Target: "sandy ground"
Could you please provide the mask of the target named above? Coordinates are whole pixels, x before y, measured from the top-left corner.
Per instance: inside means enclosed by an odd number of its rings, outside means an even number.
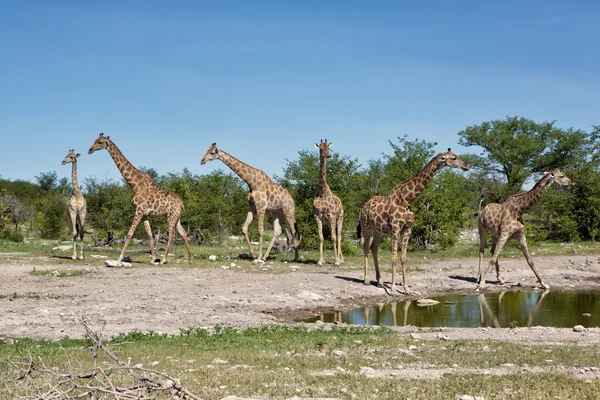
[[[320,267],[311,264],[275,263],[265,266],[256,266],[245,260],[215,261],[213,267],[191,268],[184,265],[151,266],[135,263],[133,268],[107,268],[98,260],[74,261],[57,258],[20,258],[17,254],[0,254],[0,338],[32,337],[41,338],[81,337],[84,332],[77,318],[84,315],[90,324],[107,337],[135,330],[177,333],[183,328],[211,328],[218,324],[241,328],[288,321],[294,318],[309,317],[320,311],[345,310],[359,306],[389,300],[389,272],[383,273],[388,289],[362,284],[362,267],[349,265],[338,268],[330,264]],[[410,298],[422,298],[447,293],[475,293],[476,259],[456,259],[451,261],[423,260],[409,268],[409,286],[414,294]],[[534,257],[537,268],[552,290],[600,289],[600,256],[571,256]],[[569,329],[532,327],[515,329],[459,328],[443,329],[444,339],[481,338],[522,341],[600,343],[600,328],[591,328],[579,333]],[[507,285],[498,285],[493,271],[488,276],[487,291],[502,291],[517,286],[527,289],[537,286],[536,279],[523,258],[502,259],[502,268]],[[87,270],[87,274],[71,277],[31,275],[33,269],[40,271]],[[439,334],[424,329],[420,334],[423,338],[439,338]],[[398,285],[397,300],[407,299]],[[416,331],[416,327],[397,327],[401,331]],[[375,273],[372,268],[368,275],[373,281]]]

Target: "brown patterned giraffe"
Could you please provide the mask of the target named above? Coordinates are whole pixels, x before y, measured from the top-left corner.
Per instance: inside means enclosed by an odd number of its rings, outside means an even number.
[[[509,196],[503,203],[489,203],[481,211],[481,202],[478,220],[478,227],[480,239],[480,245],[477,284],[478,282],[478,290],[485,287],[485,278],[491,267],[495,265],[499,283],[503,284],[505,279],[501,276],[498,258],[499,254],[506,241],[513,237],[518,240],[521,249],[529,265],[542,287],[549,290],[549,285],[545,284],[536,269],[528,251],[525,235],[525,231],[521,216],[538,201],[544,192],[554,183],[561,185],[574,185],[573,181],[557,168],[550,172],[546,172],[543,176],[530,191]],[[491,249],[492,255],[488,267],[482,277],[481,265],[488,233],[492,234],[492,245]]]
[[[274,183],[263,171],[253,167],[237,159],[219,148],[214,143],[209,147],[201,162],[202,166],[209,161],[219,159],[241,178],[249,187],[248,199],[250,208],[245,222],[242,228],[251,257],[255,258],[257,262],[262,263],[267,259],[272,247],[282,232],[280,222],[284,217],[293,235],[292,249],[296,252],[294,261],[298,259],[298,246],[300,241],[297,237],[297,225],[295,221],[295,206],[293,198],[286,189]],[[267,211],[273,216],[274,233],[271,241],[263,256],[262,250],[264,229],[264,219]],[[256,258],[248,234],[248,228],[255,215],[257,217],[259,238],[259,249],[258,258]]]
[[[80,153],[75,154],[73,149],[71,149],[62,162],[62,166],[72,162],[72,178],[73,192],[67,204],[67,213],[71,223],[73,243],[73,249],[72,258],[73,260],[77,259],[77,252],[76,239],[79,234],[81,248],[80,259],[84,260],[84,246],[83,242],[85,221],[87,213],[87,203],[79,187],[77,177],[77,160],[80,156]],[[77,219],[79,216],[79,223],[77,223]]]
[[[390,235],[392,247],[392,279],[391,294],[395,294],[398,242],[402,235],[401,250],[401,261],[404,291],[408,294],[408,290],[406,274],[406,252],[414,221],[414,214],[409,208],[410,204],[418,197],[439,170],[445,167],[459,168],[465,171],[470,169],[449,147],[447,152],[437,154],[417,175],[400,183],[394,187],[391,194],[387,196],[374,196],[363,205],[360,214],[360,221],[357,228],[359,239],[362,232],[364,239],[363,247],[364,261],[364,283],[368,285],[367,274],[369,249],[373,254],[377,283],[379,287],[383,286],[379,269],[378,249],[384,235]],[[370,238],[373,237],[373,241],[369,247]]]
[[[98,150],[106,149],[113,159],[116,165],[134,193],[132,203],[135,209],[135,216],[126,237],[123,248],[118,260],[122,261],[126,249],[139,223],[144,216],[160,217],[166,215],[168,226],[168,241],[162,264],[168,263],[168,255],[174,239],[176,230],[183,239],[188,253],[190,264],[193,260],[193,256],[187,240],[187,235],[180,222],[180,216],[184,206],[180,198],[175,194],[158,187],[148,174],[139,170],[132,165],[110,138],[101,133],[89,150],[89,155]],[[154,242],[149,221],[145,219],[144,226],[148,235],[151,253],[151,262],[155,261],[155,253]]]
[[[330,150],[332,143],[321,140],[320,144],[315,143],[315,147],[319,149],[320,163],[320,183],[318,196],[314,199],[313,206],[314,214],[317,224],[320,243],[320,257],[317,265],[324,265],[323,246],[324,239],[323,234],[323,220],[326,221],[330,229],[336,266],[344,262],[341,247],[342,229],[344,213],[343,205],[339,197],[332,192],[327,182],[326,175],[326,160],[330,159]]]

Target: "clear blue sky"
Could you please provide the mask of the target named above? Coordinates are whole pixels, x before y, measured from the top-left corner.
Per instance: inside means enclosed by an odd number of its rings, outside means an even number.
[[[82,154],[79,164],[80,182],[86,177],[121,179],[118,170],[106,152],[86,154],[100,131],[110,136],[134,165],[153,168],[161,174],[187,169],[198,175],[226,166],[217,161],[201,166],[200,159],[213,141],[224,150],[269,174],[281,176],[287,159],[295,159],[299,150],[314,149],[313,143],[325,138],[334,143],[332,150],[357,158],[363,163],[390,151],[388,140],[404,135],[438,142],[438,151],[450,147],[460,153],[477,151],[459,147],[457,132],[470,125],[515,114],[540,122],[556,120],[559,127],[587,130],[600,123],[600,4],[596,1],[377,1],[156,1],[0,0],[0,161],[0,177],[33,181],[42,172],[56,171],[59,177],[70,176],[70,168],[59,164],[71,147]]]

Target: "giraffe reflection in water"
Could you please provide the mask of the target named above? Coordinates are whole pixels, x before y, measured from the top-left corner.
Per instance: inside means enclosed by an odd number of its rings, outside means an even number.
[[[480,323],[482,327],[490,326],[494,328],[501,328],[503,327],[499,320],[499,316],[501,313],[500,306],[501,308],[502,298],[505,296],[506,292],[501,292],[498,297],[498,301],[494,311],[492,310],[484,294],[478,294],[478,300]],[[529,313],[525,327],[531,327],[536,313],[539,309],[544,298],[550,291],[546,290],[541,292],[535,304]],[[486,317],[485,313],[486,311],[490,319],[490,324],[486,324],[485,317]]]

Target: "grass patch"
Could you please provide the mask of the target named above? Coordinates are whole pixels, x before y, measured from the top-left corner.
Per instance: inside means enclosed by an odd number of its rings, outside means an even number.
[[[7,299],[11,300],[22,299],[44,300],[49,299],[63,299],[66,297],[62,295],[48,294],[42,294],[33,292],[22,293],[14,292],[9,294],[0,294],[0,299]]]
[[[93,272],[93,271],[85,269],[63,270],[56,270],[52,271],[48,270],[38,270],[34,269],[28,273],[29,275],[36,276],[43,276],[63,278],[84,276]]]
[[[599,346],[531,345],[484,340],[444,341],[414,341],[409,336],[383,328],[344,327],[318,328],[279,326],[266,326],[242,331],[219,327],[210,332],[203,329],[184,329],[177,335],[134,332],[113,337],[105,343],[118,357],[179,377],[183,386],[203,399],[221,399],[229,395],[236,396],[270,398],[311,397],[448,399],[467,394],[491,398],[595,398],[600,390],[600,380],[595,376],[587,383],[573,372],[583,368],[592,370],[600,365]],[[20,339],[12,343],[0,343],[0,375],[7,378],[14,375],[7,360],[29,354],[41,359],[55,371],[67,370],[75,365],[90,367],[89,340],[65,339],[53,342]],[[506,373],[485,375],[482,371],[500,368],[509,363],[513,365]],[[20,397],[19,384],[4,388],[12,391],[9,398]],[[414,372],[410,378],[404,372]]]

